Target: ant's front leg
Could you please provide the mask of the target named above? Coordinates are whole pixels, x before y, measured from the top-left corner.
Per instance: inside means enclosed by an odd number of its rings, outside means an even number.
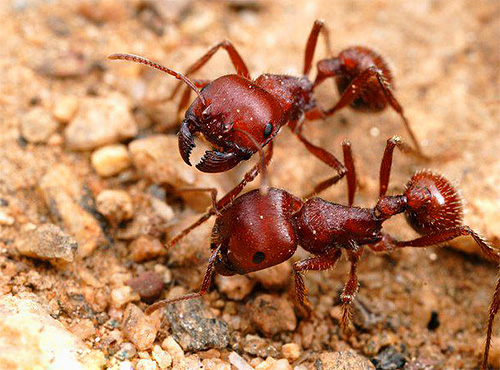
[[[344,287],[343,291],[341,295],[342,305],[342,312],[341,329],[344,334],[348,334],[350,331],[350,325],[352,318],[351,304],[354,299],[357,292],[359,288],[359,284],[357,276],[357,265],[360,258],[363,250],[356,245],[357,251],[348,250],[348,254],[351,265],[349,276],[349,278]]]
[[[307,318],[310,318],[312,314],[312,308],[307,296],[307,288],[304,281],[302,272],[307,271],[312,271],[327,270],[334,267],[335,264],[341,256],[341,249],[335,249],[332,256],[323,256],[310,258],[293,263],[295,286],[295,298],[298,305]]]

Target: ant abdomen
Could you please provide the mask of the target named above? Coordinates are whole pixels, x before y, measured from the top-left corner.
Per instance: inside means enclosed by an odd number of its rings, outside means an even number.
[[[463,215],[462,200],[456,188],[447,179],[440,175],[427,171],[420,171],[412,176],[406,187],[405,194],[407,200],[408,208],[406,212],[407,219],[410,225],[420,234],[425,235],[458,226],[462,226]]]

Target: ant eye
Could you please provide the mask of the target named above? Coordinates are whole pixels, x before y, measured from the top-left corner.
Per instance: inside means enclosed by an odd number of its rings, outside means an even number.
[[[270,122],[268,123],[267,123],[264,129],[264,133],[263,135],[266,140],[270,135],[272,133],[273,127],[271,122]]]
[[[253,263],[258,264],[264,261],[265,257],[265,254],[262,252],[256,252],[253,257]]]

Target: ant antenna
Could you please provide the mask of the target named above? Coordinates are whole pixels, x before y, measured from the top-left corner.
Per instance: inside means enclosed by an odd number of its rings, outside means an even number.
[[[261,165],[261,182],[260,191],[262,195],[266,195],[268,191],[269,186],[268,182],[268,178],[267,169],[265,163],[265,156],[263,148],[251,134],[243,130],[233,128],[234,131],[239,132],[247,136],[252,142],[258,151],[259,153]]]
[[[108,56],[108,59],[113,60],[125,60],[143,64],[161,71],[171,75],[176,78],[183,81],[185,84],[197,94],[204,106],[206,106],[206,102],[204,98],[201,94],[199,89],[194,85],[194,83],[185,76],[180,73],[176,72],[157,63],[143,57],[131,54],[121,53],[117,53]]]

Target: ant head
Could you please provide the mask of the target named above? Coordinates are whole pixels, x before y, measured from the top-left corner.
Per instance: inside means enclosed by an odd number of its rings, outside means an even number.
[[[214,80],[201,91],[201,95],[205,100],[196,99],[187,111],[179,135],[179,149],[182,157],[186,163],[190,164],[191,151],[195,147],[194,134],[199,132],[215,149],[206,152],[196,167],[203,172],[221,172],[231,169],[241,161],[249,158],[257,151],[271,141],[285,122],[282,108],[272,95],[246,78],[236,75],[227,75]]]
[[[428,171],[419,171],[410,180],[406,186],[405,195],[407,199],[408,207],[406,212],[407,220],[414,229],[421,234],[425,235],[434,232],[461,225],[463,217],[462,204],[460,196],[454,186],[446,179],[442,176]]]
[[[223,211],[221,216],[217,218],[212,234],[212,251],[220,247],[220,252],[216,259],[215,266],[217,272],[222,275],[244,274],[274,266],[288,260],[294,253],[297,247],[297,243],[292,222],[292,215],[301,205],[300,200],[283,190],[272,188],[264,195],[258,190],[251,191],[236,199],[232,205]]]

